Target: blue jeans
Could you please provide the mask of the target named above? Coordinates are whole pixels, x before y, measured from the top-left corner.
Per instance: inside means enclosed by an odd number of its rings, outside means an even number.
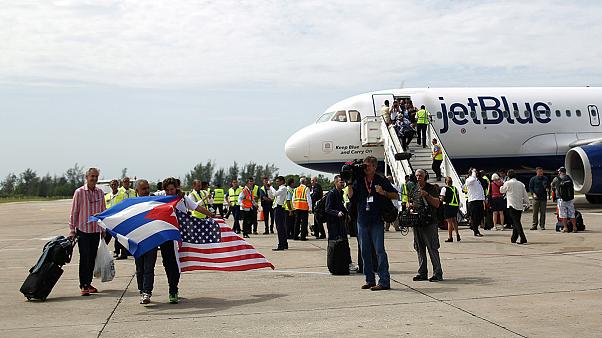
[[[390,287],[390,278],[388,260],[384,245],[384,223],[380,221],[368,223],[364,223],[358,219],[358,239],[359,239],[363,263],[363,269],[367,284],[376,284],[375,279],[374,268],[372,262],[372,250],[373,246],[378,260],[378,267],[379,285],[386,287]]]

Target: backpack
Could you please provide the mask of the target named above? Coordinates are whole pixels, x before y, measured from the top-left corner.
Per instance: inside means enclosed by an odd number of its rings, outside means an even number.
[[[315,205],[313,209],[314,218],[315,218],[318,223],[325,223],[326,221],[326,214],[325,209],[326,199],[329,192],[326,192],[321,199],[318,200]]]
[[[574,199],[574,188],[572,179],[570,179],[567,175],[566,177],[560,180],[558,187],[559,192],[559,196],[558,197],[564,201],[570,201]]]

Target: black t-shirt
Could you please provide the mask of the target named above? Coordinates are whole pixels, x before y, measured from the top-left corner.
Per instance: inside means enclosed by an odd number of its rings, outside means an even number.
[[[382,195],[376,192],[375,186],[380,185],[384,191],[389,192],[397,192],[397,191],[388,180],[376,174],[373,181],[369,182],[365,179],[359,179],[354,182],[353,186],[354,198],[357,202],[358,212],[358,221],[365,225],[382,224],[382,218],[381,213],[382,207],[385,202],[391,203],[389,199]],[[372,195],[372,202],[370,203],[369,210],[366,210],[367,198]]]

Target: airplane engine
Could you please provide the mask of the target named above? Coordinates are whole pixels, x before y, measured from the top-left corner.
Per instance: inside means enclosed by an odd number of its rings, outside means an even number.
[[[573,180],[575,191],[586,194],[587,200],[591,203],[602,203],[602,144],[593,144],[571,148],[567,153],[565,159],[565,165],[567,172]]]

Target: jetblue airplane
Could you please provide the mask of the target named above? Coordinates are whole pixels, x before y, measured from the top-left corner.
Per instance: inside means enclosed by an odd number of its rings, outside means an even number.
[[[433,125],[458,173],[466,173],[471,166],[491,172],[503,168],[512,168],[525,173],[532,173],[534,167],[541,166],[550,173],[563,165],[574,180],[576,191],[586,194],[587,200],[593,203],[602,203],[602,128],[598,108],[602,100],[602,88],[586,87],[552,88],[432,88],[398,89],[370,92],[345,99],[331,106],[312,124],[296,132],[286,141],[285,152],[290,160],[309,169],[333,173],[339,172],[343,163],[371,155],[381,160],[385,159],[383,146],[372,147],[362,146],[360,138],[361,117],[377,115],[385,100],[391,103],[397,98],[410,99],[415,107],[425,106],[431,115]]]

